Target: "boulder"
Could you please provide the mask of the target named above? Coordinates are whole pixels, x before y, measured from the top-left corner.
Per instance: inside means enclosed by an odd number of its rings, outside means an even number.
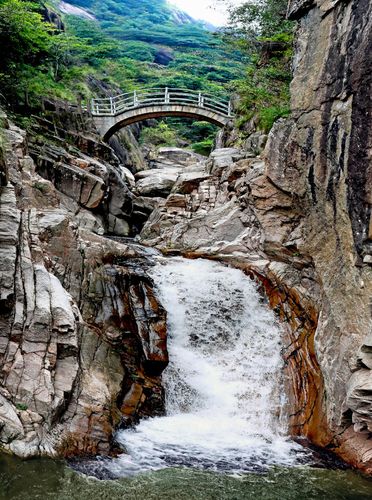
[[[205,161],[205,157],[202,156],[190,150],[185,149],[181,148],[171,147],[162,147],[164,148],[159,148],[156,152],[151,154],[149,158],[151,167],[154,168],[163,168],[169,166],[173,166],[188,167]]]
[[[195,171],[191,172],[187,171],[179,175],[175,184],[173,185],[172,192],[177,193],[185,194],[189,194],[196,189],[201,182],[205,180],[209,179],[210,175],[203,170],[198,170],[200,171]]]
[[[208,161],[206,165],[208,173],[216,175],[221,175],[222,171],[232,165],[234,162],[244,158],[245,155],[242,151],[235,148],[220,148],[222,149],[217,149],[212,152]]]
[[[136,183],[136,192],[141,196],[166,197],[171,191],[177,179],[181,169],[174,168],[176,169],[167,168],[169,169],[156,169],[143,172],[140,179]]]

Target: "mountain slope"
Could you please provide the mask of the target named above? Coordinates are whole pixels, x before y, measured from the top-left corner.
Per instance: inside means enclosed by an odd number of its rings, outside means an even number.
[[[72,0],[68,2],[56,0],[36,0],[25,2],[21,0],[0,0],[0,46],[4,48],[0,64],[0,91],[6,102],[21,114],[27,114],[40,108],[41,97],[60,98],[74,102],[80,99],[88,99],[93,96],[129,90],[141,86],[164,86],[183,87],[224,94],[226,85],[243,74],[243,65],[240,54],[229,48],[200,22],[196,21],[164,0],[101,0]]]
[[[241,54],[232,53],[200,22],[193,20],[189,15],[170,5],[164,0],[144,0],[140,2],[133,0],[72,0],[69,4],[85,9],[87,14],[95,17],[96,21],[72,15],[65,16],[67,30],[76,36],[88,40],[93,44],[104,36],[106,42],[114,43],[117,51],[105,62],[119,61],[122,66],[131,66],[130,61],[136,61],[135,70],[130,82],[124,82],[116,72],[116,78],[120,86],[127,86],[131,84],[186,87],[217,91],[230,80],[239,77],[242,71]],[[110,75],[110,68],[106,67],[106,72]]]

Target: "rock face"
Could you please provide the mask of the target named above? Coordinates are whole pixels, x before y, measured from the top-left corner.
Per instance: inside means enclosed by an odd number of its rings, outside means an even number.
[[[122,164],[129,168],[131,172],[135,172],[147,169],[147,164],[143,152],[139,146],[136,138],[139,136],[140,130],[138,123],[121,130],[111,137],[109,141],[110,146],[112,147]]]
[[[30,153],[36,164],[37,173],[54,184],[57,190],[64,195],[62,201],[65,207],[76,214],[80,227],[85,227],[99,234],[107,233],[117,236],[132,236],[136,231],[133,216],[133,197],[131,190],[135,182],[133,173],[147,166],[132,131],[127,130],[112,138],[113,149],[99,139],[89,115],[72,107],[67,107],[61,103],[45,101],[45,115],[34,124],[29,139]],[[40,189],[44,188],[40,183]]]
[[[292,433],[304,435],[317,444],[334,450],[354,465],[372,473],[372,449],[370,443],[372,427],[372,325],[371,316],[372,276],[371,238],[372,178],[370,155],[372,135],[368,120],[371,115],[371,43],[372,5],[368,0],[350,1],[290,1],[289,14],[299,22],[292,88],[292,118],[277,122],[271,132],[263,157],[252,158],[252,149],[239,151],[229,148],[215,151],[198,177],[176,183],[167,199],[153,211],[141,234],[142,241],[166,251],[225,260],[244,269],[262,282],[273,306],[288,324],[287,346],[284,351],[291,393],[289,421]],[[224,141],[231,145],[231,133]]]
[[[3,119],[4,152],[2,160],[6,170],[7,184],[0,187],[0,447],[23,457],[42,454],[71,456],[109,453],[113,448],[112,432],[120,425],[126,425],[142,416],[161,414],[163,410],[163,396],[160,375],[168,362],[166,343],[166,314],[154,295],[152,282],[144,270],[150,258],[138,247],[110,240],[99,235],[104,224],[94,211],[105,202],[111,215],[118,216],[124,202],[107,180],[110,175],[109,164],[80,153],[75,155],[49,144],[36,153],[38,145],[33,143],[32,150],[38,161],[34,163],[28,152],[25,133]],[[107,188],[111,189],[111,196],[106,200]]]
[[[188,184],[192,184],[204,175],[204,166],[205,158],[191,151],[170,147],[168,148],[160,148],[155,152],[150,152],[149,157],[149,169],[141,171],[135,174],[135,178],[136,182],[133,186],[133,192],[135,196],[133,203],[133,217],[136,221],[138,230],[141,230],[144,224],[154,209],[164,205],[164,199],[173,191],[182,191],[181,183],[185,189],[189,189]]]

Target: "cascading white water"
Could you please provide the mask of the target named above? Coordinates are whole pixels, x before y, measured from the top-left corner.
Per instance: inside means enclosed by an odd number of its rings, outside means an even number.
[[[166,393],[166,416],[144,420],[134,429],[122,431],[118,434],[118,441],[127,452],[112,464],[111,469],[122,475],[174,466],[186,466],[237,473],[264,469],[273,464],[290,465],[296,462],[301,451],[299,446],[287,439],[279,418],[282,396],[282,361],[280,355],[281,334],[272,312],[262,301],[254,283],[241,272],[211,261],[175,258],[160,260],[151,272],[161,300],[168,313],[169,348],[170,364],[163,376]]]

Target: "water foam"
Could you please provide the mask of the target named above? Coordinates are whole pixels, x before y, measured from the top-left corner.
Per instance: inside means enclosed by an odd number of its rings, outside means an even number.
[[[161,300],[168,313],[170,366],[164,372],[163,379],[166,391],[166,416],[144,420],[136,428],[119,432],[117,439],[126,451],[112,466],[118,474],[125,475],[173,466],[186,466],[239,474],[246,471],[262,471],[273,465],[294,465],[303,453],[300,447],[287,438],[280,416],[283,399],[281,345],[281,331],[273,313],[263,301],[254,283],[240,271],[210,260],[161,259],[151,272]]]

